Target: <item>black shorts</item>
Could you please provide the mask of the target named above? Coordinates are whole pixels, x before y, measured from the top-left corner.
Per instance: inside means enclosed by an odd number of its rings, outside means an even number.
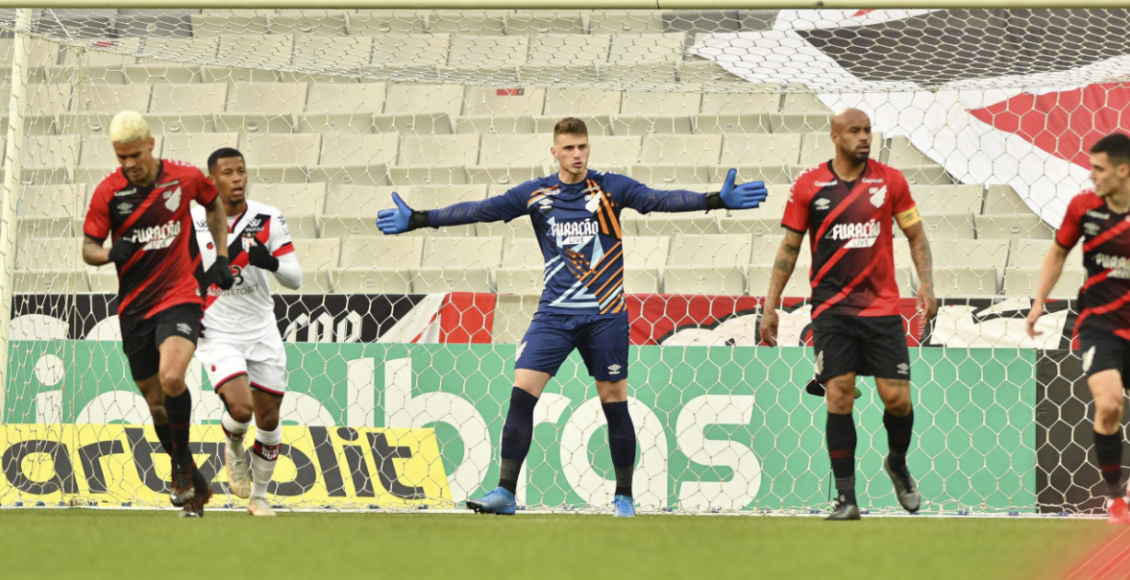
[[[1110,370],[1118,370],[1122,376],[1124,387],[1127,383],[1125,378],[1130,367],[1130,341],[1106,331],[1090,329],[1083,329],[1080,333],[1082,366],[1085,377],[1089,377],[1099,372]]]
[[[910,379],[910,363],[905,330],[900,316],[866,317],[823,315],[813,321],[815,352],[815,364],[816,380],[822,384],[835,377],[854,372],[858,375],[890,379]]]
[[[123,348],[130,366],[132,376],[135,381],[147,379],[157,374],[160,362],[159,346],[170,336],[179,336],[189,340],[196,344],[200,329],[203,312],[199,304],[179,304],[171,307],[143,320],[120,320],[123,342]]]

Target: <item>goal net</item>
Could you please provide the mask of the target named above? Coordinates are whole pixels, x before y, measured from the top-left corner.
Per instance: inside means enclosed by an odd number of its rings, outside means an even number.
[[[82,222],[95,185],[118,165],[107,131],[113,113],[133,108],[149,119],[160,156],[203,166],[211,151],[229,145],[243,151],[250,171],[249,197],[282,209],[305,275],[298,292],[275,287],[277,323],[287,345],[289,384],[283,405],[284,443],[270,494],[272,503],[297,508],[380,509],[450,508],[493,487],[515,358],[542,287],[542,257],[527,219],[383,237],[373,223],[396,190],[413,208],[428,209],[503,193],[520,182],[557,171],[549,149],[556,120],[575,115],[589,124],[593,168],[626,174],[654,187],[716,192],[728,168],[769,185],[769,199],[757,210],[623,216],[626,305],[631,317],[630,408],[640,441],[633,494],[642,511],[807,513],[828,508],[831,477],[824,441],[825,404],[802,389],[814,375],[806,252],[783,295],[780,348],[761,347],[757,328],[792,178],[834,156],[829,134],[831,112],[851,105],[870,114],[874,130],[873,156],[905,172],[932,243],[940,316],[928,329],[914,309],[917,278],[906,242],[896,231],[895,260],[911,357],[916,436],[908,459],[930,513],[1082,513],[1101,508],[1098,471],[1090,460],[1091,410],[1079,359],[1071,354],[1076,292],[1085,274],[1073,253],[1034,341],[1023,332],[1040,265],[1071,196],[1087,185],[1087,149],[1100,135],[1129,128],[1127,10],[379,11],[105,10],[0,11],[0,107],[17,97],[0,122],[14,146],[4,165],[16,218],[3,225],[14,241],[6,383],[0,394],[0,505],[164,506],[169,468],[121,350],[114,270],[81,263]],[[535,436],[517,497],[529,509],[607,510],[614,485],[605,424],[593,382],[575,353],[537,404]],[[873,512],[898,510],[881,462],[887,450],[880,400],[867,378],[856,406],[859,498]],[[224,486],[220,400],[196,360],[189,369],[197,463],[214,479],[219,504],[240,505]]]

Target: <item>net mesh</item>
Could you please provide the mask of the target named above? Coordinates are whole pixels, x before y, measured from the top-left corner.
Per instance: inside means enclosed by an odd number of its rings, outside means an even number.
[[[1073,253],[1035,341],[1022,331],[1041,262],[1071,196],[1087,184],[1086,148],[1099,136],[1126,127],[1127,10],[778,11],[165,11],[35,10],[30,30],[18,30],[15,10],[0,11],[0,103],[8,103],[17,32],[31,38],[17,205],[17,242],[8,383],[0,412],[6,436],[0,502],[161,506],[169,470],[120,352],[114,269],[81,263],[81,226],[94,188],[118,164],[108,137],[109,118],[127,108],[148,118],[160,156],[202,166],[212,150],[229,145],[245,153],[250,173],[250,197],[280,208],[289,225],[305,278],[299,292],[276,287],[276,312],[287,347],[290,378],[282,416],[286,432],[271,501],[293,507],[380,508],[449,507],[493,487],[513,364],[542,286],[542,256],[525,219],[382,237],[373,224],[394,190],[418,210],[497,195],[523,181],[557,171],[548,150],[554,123],[574,115],[589,124],[595,168],[623,173],[655,187],[715,192],[730,167],[769,184],[769,200],[757,211],[622,216],[631,326],[630,406],[640,442],[634,495],[643,510],[804,512],[827,508],[831,476],[823,441],[824,404],[801,389],[813,375],[807,253],[785,289],[780,348],[758,347],[757,320],[782,232],[779,223],[793,177],[834,155],[829,135],[831,111],[854,105],[872,115],[876,144],[872,156],[905,172],[931,238],[941,314],[924,338],[913,304],[917,280],[905,238],[894,243],[910,349],[918,434],[909,460],[930,512],[1029,513],[1100,509],[1098,472],[1088,459],[1090,416],[1079,360],[1070,353],[1075,293],[1085,274]],[[532,508],[602,510],[611,499],[613,475],[596,387],[574,353],[539,401],[535,437],[517,499]],[[880,461],[887,450],[880,402],[869,378],[857,407],[860,500],[876,512],[898,508]],[[199,462],[224,495],[219,402],[197,361],[189,367]]]

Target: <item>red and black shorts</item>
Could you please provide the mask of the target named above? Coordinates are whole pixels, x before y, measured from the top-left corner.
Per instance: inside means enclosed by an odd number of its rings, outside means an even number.
[[[199,335],[203,313],[202,308],[199,304],[188,303],[173,306],[146,319],[138,320],[120,319],[123,347],[128,361],[133,379],[138,381],[150,378],[158,373],[160,362],[159,346],[169,337],[178,336],[188,339],[195,345]]]
[[[860,376],[871,376],[888,379],[910,379],[910,363],[905,330],[900,316],[864,317],[825,314],[813,320],[816,380],[820,383],[825,383],[832,378],[853,372]]]

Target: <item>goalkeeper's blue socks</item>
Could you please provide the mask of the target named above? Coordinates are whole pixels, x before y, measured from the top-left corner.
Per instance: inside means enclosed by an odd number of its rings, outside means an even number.
[[[632,481],[636,454],[637,442],[633,423],[628,410],[628,402],[602,403],[602,408],[608,423],[608,435],[610,452],[616,475],[616,496],[632,497]]]
[[[501,443],[501,463],[499,487],[509,492],[512,502],[522,465],[528,453],[532,440],[534,422],[533,415],[538,398],[518,387],[513,387],[508,413],[503,427]]]

